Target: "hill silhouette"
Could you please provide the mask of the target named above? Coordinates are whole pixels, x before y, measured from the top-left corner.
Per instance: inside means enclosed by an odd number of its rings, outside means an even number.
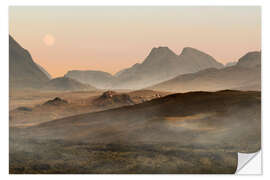
[[[48,76],[45,74],[33,60],[30,53],[25,49],[17,42],[16,42],[14,38],[9,35],[9,80],[10,88],[15,89],[36,88],[40,88],[42,84],[48,82],[49,80]]]

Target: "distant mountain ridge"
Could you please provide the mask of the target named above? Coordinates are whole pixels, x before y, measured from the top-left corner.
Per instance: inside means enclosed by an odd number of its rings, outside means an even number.
[[[84,84],[73,79],[68,77],[60,77],[52,79],[46,83],[42,86],[42,89],[46,90],[57,91],[75,91],[92,90],[96,90],[96,88],[88,84]]]
[[[96,88],[103,89],[110,88],[116,80],[116,78],[110,74],[106,72],[89,70],[82,71],[78,70],[70,70],[72,71],[68,71],[65,75],[65,77],[69,77],[77,80],[81,82],[82,83],[90,84],[96,87]]]
[[[152,49],[149,54],[142,63],[137,63],[130,67],[117,72],[114,76],[110,74],[103,72],[98,71],[98,73],[95,71],[69,71],[65,76],[71,77],[81,82],[85,83],[89,83],[99,88],[116,89],[139,89],[144,88],[175,77],[180,74],[183,74],[200,71],[200,70],[213,67],[216,68],[222,68],[224,64],[217,62],[214,58],[207,54],[193,48],[188,47],[184,48],[179,56],[167,47],[158,47]]]
[[[142,63],[137,63],[130,67],[122,70],[113,75],[106,72],[90,70],[83,71],[77,70],[72,70],[67,72],[64,77],[52,79],[48,72],[42,67],[34,62],[29,52],[20,45],[9,35],[9,77],[10,88],[14,89],[21,88],[34,88],[48,90],[83,90],[108,89],[129,89],[133,90],[140,89],[151,89],[161,91],[178,91],[209,90],[233,89],[250,90],[261,90],[261,52],[256,51],[248,53],[239,59],[235,65],[225,66],[217,61],[211,56],[199,50],[189,47],[183,48],[181,54],[177,55],[167,47],[154,47]]]
[[[117,73],[117,77],[119,80],[115,86],[119,88],[128,89],[138,89],[146,87],[148,85],[155,84],[172,78],[178,75],[187,73],[194,72],[211,67],[219,68],[223,68],[223,65],[207,54],[193,48],[184,48],[182,52],[179,56],[167,47],[159,47],[157,48],[153,48],[149,54],[144,61],[140,64],[136,64],[130,68],[123,71],[119,73]]]
[[[254,90],[261,90],[261,52],[255,51],[257,52],[250,52],[245,55],[239,59],[236,65],[219,69],[214,68],[210,68],[194,73],[190,73],[178,76],[170,80],[160,83],[146,89],[165,91],[170,91],[183,92],[200,90],[209,91],[214,91],[224,89]]]

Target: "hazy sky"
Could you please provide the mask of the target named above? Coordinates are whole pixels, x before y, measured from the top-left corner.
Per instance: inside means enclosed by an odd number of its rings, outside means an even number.
[[[107,7],[53,6],[49,7],[23,6],[13,6],[9,8],[10,17],[9,22],[10,34],[25,48],[29,50],[34,60],[45,68],[53,77],[62,76],[69,70],[100,70],[113,73],[130,66],[138,62],[142,62],[153,47],[163,46],[167,46],[177,54],[181,54],[182,48],[189,46],[205,52],[211,55],[219,61],[223,63],[236,60],[249,51],[260,50],[261,46],[261,12],[259,7],[234,7],[230,6],[226,7],[191,7],[184,6],[166,7]]]

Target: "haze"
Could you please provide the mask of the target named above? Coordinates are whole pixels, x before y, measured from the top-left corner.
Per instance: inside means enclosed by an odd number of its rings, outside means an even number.
[[[248,51],[261,50],[261,14],[260,7],[179,7],[82,7],[65,7],[57,6],[53,7],[17,6],[11,6],[9,10],[10,16],[9,22],[10,34],[30,52],[36,62],[44,67],[53,77],[62,76],[69,70],[100,70],[113,73],[130,66],[138,62],[142,62],[153,47],[162,46],[167,46],[177,54],[181,53],[182,48],[190,46],[210,54],[220,62],[225,63],[231,61],[235,61]]]

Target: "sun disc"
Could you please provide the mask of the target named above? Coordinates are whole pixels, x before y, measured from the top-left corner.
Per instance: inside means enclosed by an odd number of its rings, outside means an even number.
[[[43,37],[43,41],[45,45],[50,46],[54,45],[55,41],[55,39],[51,34],[47,34]]]

